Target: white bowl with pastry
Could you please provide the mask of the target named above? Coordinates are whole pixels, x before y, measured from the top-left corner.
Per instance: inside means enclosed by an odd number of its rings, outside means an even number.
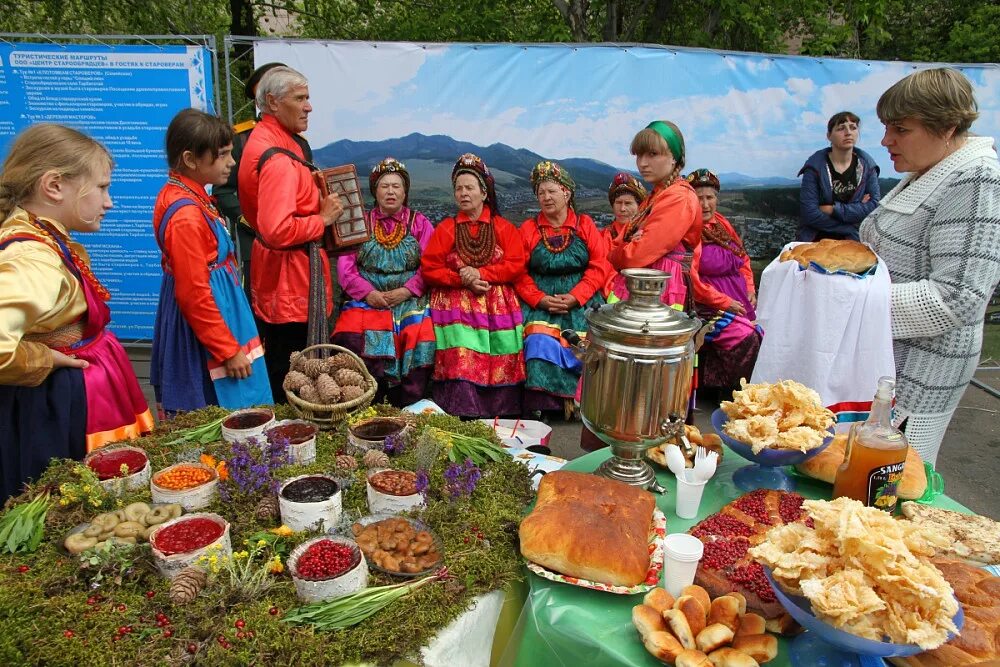
[[[665,516],[655,507],[655,497],[643,489],[590,474],[566,471],[555,471],[544,476],[539,486],[535,508],[522,520],[519,530],[521,552],[531,572],[549,580],[619,594],[633,594],[647,591],[656,586],[663,566],[663,537],[666,526]]]

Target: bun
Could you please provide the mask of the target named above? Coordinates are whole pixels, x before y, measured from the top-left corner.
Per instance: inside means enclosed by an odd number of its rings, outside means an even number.
[[[692,650],[696,648],[695,638],[692,632],[687,619],[681,611],[676,609],[663,611],[663,617],[667,624],[682,646],[686,649]]]
[[[726,594],[726,596],[732,597],[736,599],[739,603],[739,616],[743,616],[746,612],[747,606],[747,600],[745,596],[741,593],[737,591],[733,591]]]
[[[709,659],[704,652],[696,650],[685,650],[678,655],[675,660],[675,667],[713,667],[713,663]]]
[[[652,589],[644,596],[643,603],[655,609],[660,615],[665,610],[674,608],[675,600],[671,594],[662,587],[657,587]]]
[[[707,590],[701,586],[693,584],[685,587],[680,594],[683,596],[693,596],[700,602],[705,613],[706,618],[711,605],[711,598]]]
[[[719,597],[712,601],[707,621],[709,625],[716,623],[720,623],[724,625],[734,632],[739,628],[740,624],[739,610],[740,606],[740,602],[734,597],[728,595]]]
[[[645,581],[649,565],[648,536],[656,501],[651,493],[623,483],[588,474],[563,471],[557,471],[545,475],[539,485],[536,504],[532,512],[522,520],[519,529],[521,552],[528,560],[565,575],[620,586],[633,586]]]
[[[632,614],[632,621],[642,637],[654,632],[667,632],[667,626],[663,619],[662,615],[656,610],[648,605],[643,604],[633,607]]]
[[[719,622],[705,627],[696,637],[696,647],[707,654],[723,646],[728,644],[733,640],[734,636],[733,630]]]
[[[773,635],[763,634],[757,634],[755,635],[743,635],[735,638],[731,646],[735,649],[747,654],[759,663],[763,664],[775,658],[778,650],[777,639]]]
[[[791,636],[799,634],[803,629],[788,613],[783,613],[776,617],[766,619],[765,624],[766,631],[785,636]]]
[[[673,635],[665,631],[653,632],[643,637],[643,642],[644,646],[649,653],[657,659],[666,662],[671,663],[675,662],[679,654],[686,650],[684,648]]]
[[[838,469],[844,461],[846,448],[847,434],[837,434],[827,448],[818,454],[795,466],[798,471],[807,476],[832,484],[835,479]],[[920,498],[926,490],[927,482],[923,461],[913,448],[909,448],[907,452],[902,479],[897,490],[898,498],[910,500]]]
[[[681,611],[687,620],[692,634],[696,636],[706,627],[706,609],[702,605],[694,596],[688,595],[683,595],[675,601],[674,609]]]
[[[721,648],[711,653],[708,657],[713,667],[759,667],[758,662],[742,651],[726,647],[728,648]]]
[[[877,264],[877,256],[867,246],[857,241],[824,239],[818,242],[808,243],[803,243],[783,252],[780,257],[780,261],[795,261],[804,269],[809,267],[810,263],[815,263],[830,272],[839,271],[845,271],[857,274],[863,274]]]
[[[756,635],[766,633],[766,625],[763,617],[755,613],[747,613],[740,618],[740,624],[735,633],[736,638],[746,635]]]

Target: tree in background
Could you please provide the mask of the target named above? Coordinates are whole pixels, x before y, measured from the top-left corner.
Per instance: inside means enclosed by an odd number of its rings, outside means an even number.
[[[328,39],[389,40],[449,42],[599,42],[644,43],[777,53],[799,52],[805,55],[916,61],[993,62],[1000,60],[1000,5],[978,0],[803,0],[235,0],[0,0],[0,32],[123,34],[178,34],[253,35],[275,31],[275,16],[287,16],[294,26],[294,36]]]

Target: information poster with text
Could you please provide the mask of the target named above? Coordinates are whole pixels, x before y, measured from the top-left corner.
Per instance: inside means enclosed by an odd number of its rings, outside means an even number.
[[[121,339],[151,339],[161,278],[160,257],[152,230],[152,208],[167,175],[163,141],[169,121],[179,110],[189,107],[211,110],[213,89],[211,52],[202,46],[156,45],[101,45],[0,43],[0,159],[5,157],[15,134],[33,124],[44,122],[60,123],[83,131],[109,147],[115,162],[111,190],[114,207],[103,220],[101,232],[75,237],[88,249],[96,275],[112,291],[112,329]]]

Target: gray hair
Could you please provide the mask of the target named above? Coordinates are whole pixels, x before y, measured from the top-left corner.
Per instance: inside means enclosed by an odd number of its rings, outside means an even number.
[[[280,66],[268,70],[261,79],[256,89],[255,100],[256,106],[263,112],[267,112],[267,96],[271,95],[278,100],[295,88],[309,85],[306,77],[299,72],[287,66]]]

